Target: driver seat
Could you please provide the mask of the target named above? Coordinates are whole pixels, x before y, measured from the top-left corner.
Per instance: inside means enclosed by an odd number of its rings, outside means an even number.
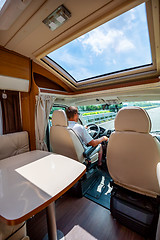
[[[98,153],[100,148],[99,146],[95,147],[88,147],[84,146],[81,140],[77,134],[72,129],[68,127],[68,122],[66,114],[64,110],[56,110],[53,112],[52,119],[52,126],[50,130],[50,142],[52,150],[55,153],[60,154],[73,159],[82,163],[88,162],[90,166],[91,165],[96,164],[98,160]]]

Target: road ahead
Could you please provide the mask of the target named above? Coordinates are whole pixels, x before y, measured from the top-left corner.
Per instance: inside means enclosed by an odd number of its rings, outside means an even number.
[[[160,131],[160,107],[156,107],[158,108],[155,108],[148,110],[147,111],[151,119],[152,125],[151,131]],[[100,124],[100,126],[101,126],[107,129],[114,129],[114,120],[110,120],[112,121],[109,121],[105,123]]]

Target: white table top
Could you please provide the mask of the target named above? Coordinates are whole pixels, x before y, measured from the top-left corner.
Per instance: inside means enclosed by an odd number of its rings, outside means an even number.
[[[12,225],[17,224],[28,219],[28,218],[37,213],[46,207],[52,202],[58,198],[65,192],[77,181],[78,181],[85,172],[86,168],[83,164],[69,158],[59,155],[41,151],[36,151],[28,152],[5,159],[0,161],[0,216],[7,224]]]

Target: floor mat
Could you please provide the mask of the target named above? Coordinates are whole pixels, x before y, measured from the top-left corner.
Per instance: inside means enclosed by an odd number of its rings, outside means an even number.
[[[104,207],[108,209],[110,209],[110,200],[111,192],[112,188],[110,186],[110,182],[111,178],[108,173],[102,170],[99,170],[99,173],[97,177],[93,183],[92,184],[87,191],[84,196],[89,199]]]

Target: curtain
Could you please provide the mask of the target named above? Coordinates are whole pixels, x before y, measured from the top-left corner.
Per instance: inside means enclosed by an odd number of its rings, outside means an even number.
[[[4,134],[3,133],[3,126],[2,113],[1,100],[0,103],[0,135]]]
[[[47,146],[44,140],[45,138],[46,130],[49,117],[49,115],[51,111],[51,109],[56,98],[52,96],[44,95],[38,95],[40,96],[36,96],[36,100],[35,115],[35,125],[36,143],[36,149],[48,151]]]
[[[3,93],[4,92],[0,91],[0,99],[2,110],[3,134],[11,133],[15,132],[22,131],[21,117],[20,112],[19,94],[19,92],[6,91],[6,98],[2,97]]]

